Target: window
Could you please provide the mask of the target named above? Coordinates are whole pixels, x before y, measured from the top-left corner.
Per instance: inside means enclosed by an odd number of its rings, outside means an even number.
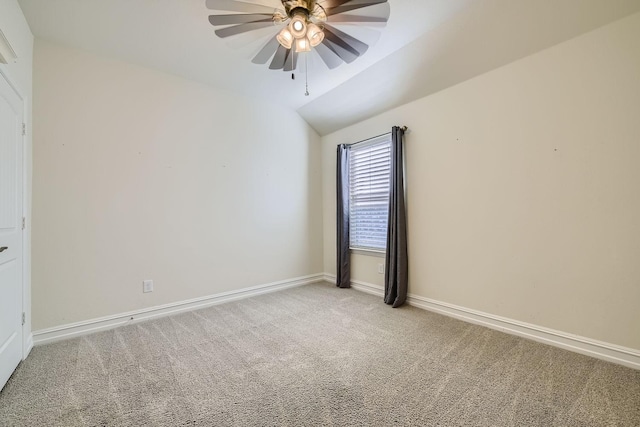
[[[386,251],[389,192],[390,162],[391,135],[385,135],[351,147],[349,157],[349,206],[350,248]]]

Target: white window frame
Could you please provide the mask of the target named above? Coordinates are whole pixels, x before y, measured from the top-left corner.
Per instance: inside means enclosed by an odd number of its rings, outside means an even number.
[[[388,225],[388,208],[391,149],[391,134],[386,134],[351,146],[349,156],[349,199],[350,249],[352,253],[377,256],[383,256],[386,251],[386,237]],[[373,217],[367,218],[362,218],[362,210],[363,204],[369,205],[379,214],[384,216],[384,225]],[[375,230],[367,236],[366,228],[373,226]]]

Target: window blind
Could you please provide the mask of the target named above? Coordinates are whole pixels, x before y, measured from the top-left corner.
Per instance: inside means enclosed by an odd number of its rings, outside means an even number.
[[[349,190],[350,202],[349,206],[350,240],[350,247],[357,248],[379,250],[385,251],[386,247],[388,212],[390,169],[390,155],[391,135],[385,135],[368,142],[351,147],[349,161]]]

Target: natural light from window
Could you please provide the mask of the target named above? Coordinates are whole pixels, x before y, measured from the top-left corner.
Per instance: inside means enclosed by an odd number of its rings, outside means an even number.
[[[351,147],[349,157],[349,210],[350,248],[384,252],[386,248],[389,192],[391,135],[387,134]]]

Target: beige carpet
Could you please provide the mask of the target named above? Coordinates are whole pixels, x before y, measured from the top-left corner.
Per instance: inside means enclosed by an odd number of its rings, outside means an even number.
[[[640,426],[640,372],[409,307],[391,309],[378,298],[352,290],[344,290],[322,283],[257,297],[35,348],[29,358],[22,363],[0,395],[0,426],[334,426],[367,425],[456,426]]]

